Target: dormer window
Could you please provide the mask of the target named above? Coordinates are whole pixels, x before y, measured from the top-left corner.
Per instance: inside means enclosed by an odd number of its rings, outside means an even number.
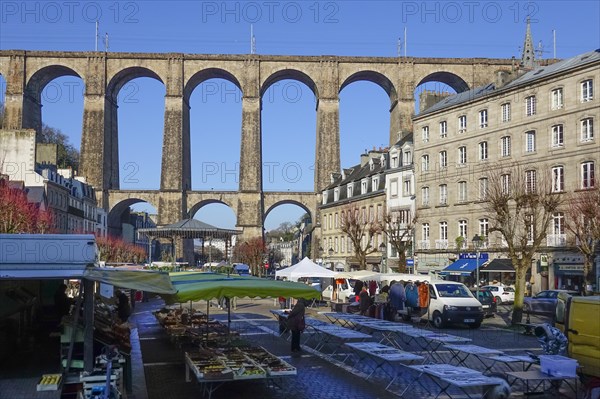
[[[361,194],[365,194],[367,193],[368,183],[367,181],[362,181],[361,184]]]
[[[324,190],[326,191],[323,191],[322,196],[322,203],[323,205],[327,204],[328,198],[328,191]]]
[[[379,177],[373,177],[372,180],[372,191],[374,191],[378,190],[379,184]]]
[[[371,157],[371,160],[369,162],[370,169],[371,171],[374,170],[375,164],[374,166],[374,161]]]
[[[410,165],[412,162],[412,155],[411,151],[407,150],[403,152],[403,165]]]
[[[338,201],[339,199],[339,188],[335,188],[334,191],[334,201]]]
[[[391,159],[391,168],[397,168],[398,166],[398,157],[396,156],[392,156]]]
[[[347,197],[350,198],[352,197],[353,193],[353,186],[351,182],[349,185],[348,183],[347,190]]]

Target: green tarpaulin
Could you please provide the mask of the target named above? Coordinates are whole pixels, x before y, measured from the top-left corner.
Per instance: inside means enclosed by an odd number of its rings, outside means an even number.
[[[175,272],[169,274],[173,285],[177,292],[173,295],[161,295],[168,304],[227,297],[227,298],[240,297],[260,298],[281,296],[288,297],[310,299],[321,297],[321,293],[311,286],[295,282],[272,280],[246,276],[233,275],[229,276],[223,274],[190,272]]]
[[[133,289],[143,291],[153,292],[159,294],[174,294],[177,289],[173,287],[168,274],[164,272],[141,270],[136,270],[113,268],[95,268],[87,268],[84,272],[83,277],[90,280],[101,282],[124,288]]]

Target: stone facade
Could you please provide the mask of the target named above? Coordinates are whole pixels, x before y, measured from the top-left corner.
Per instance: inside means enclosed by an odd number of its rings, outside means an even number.
[[[150,77],[163,83],[166,87],[162,165],[160,191],[152,194],[160,225],[172,223],[190,215],[188,211],[198,205],[188,197],[202,196],[205,201],[219,202],[218,193],[191,193],[189,98],[194,89],[209,78],[223,78],[234,84],[243,92],[239,191],[228,195],[238,218],[237,225],[243,229],[242,240],[262,234],[267,197],[262,188],[261,127],[261,98],[270,86],[284,79],[297,80],[307,85],[317,98],[316,148],[328,151],[317,151],[315,158],[315,194],[329,184],[329,175],[340,170],[339,129],[339,92],[347,85],[357,81],[371,81],[382,87],[390,97],[390,145],[412,130],[411,116],[414,110],[414,90],[420,84],[432,81],[442,81],[460,92],[488,81],[497,71],[510,70],[511,60],[498,59],[400,58],[316,56],[222,55],[35,51],[4,50],[0,52],[0,73],[7,81],[5,113],[3,123],[5,129],[41,129],[41,92],[48,82],[62,76],[79,76],[85,84],[80,174],[97,189],[97,197],[101,206],[109,212],[109,222],[115,219],[110,214],[124,207],[112,197],[123,198],[129,205],[146,197],[146,192],[119,192],[117,100],[120,89],[133,78]],[[293,202],[297,197],[304,208],[314,211],[320,199],[318,193],[306,199],[303,193],[289,193]]]
[[[331,182],[322,193],[322,203],[319,209],[321,232],[320,248],[321,258],[324,264],[332,265],[331,268],[340,270],[343,264],[344,270],[348,271],[352,268],[358,268],[358,263],[354,254],[354,246],[349,237],[342,230],[343,213],[359,209],[360,217],[366,220],[376,220],[381,222],[385,211],[386,189],[386,173],[389,163],[387,149],[373,150],[361,155],[361,163],[331,176]],[[373,239],[371,246],[376,250],[367,256],[367,262],[371,269],[377,270],[381,264],[382,254],[379,250],[379,246],[384,242],[383,233],[379,233]],[[362,246],[366,247],[366,236],[364,236]]]
[[[413,142],[413,136],[411,133],[391,147],[388,154],[389,164],[385,177],[386,199],[386,212],[397,221],[392,226],[398,228],[393,230],[400,233],[408,229],[412,230],[413,225],[412,222],[415,217],[415,182],[413,158],[414,151]],[[384,272],[391,271],[398,266],[398,254],[393,246],[386,240],[385,268]],[[403,241],[410,239],[413,235],[413,231],[407,231]],[[412,254],[406,253],[407,256]]]
[[[600,118],[600,99],[597,93],[600,82],[600,52],[594,51],[545,67],[539,67],[503,85],[491,85],[447,98],[413,119],[414,128],[417,210],[417,246],[420,261],[438,270],[446,266],[457,252],[469,250],[474,234],[488,236],[486,219],[481,206],[487,181],[486,168],[496,163],[509,164],[518,161],[528,171],[535,171],[538,180],[552,178],[553,190],[565,193],[586,189],[599,189],[597,175],[600,168],[600,144],[597,129]],[[561,257],[567,241],[564,224],[557,215],[549,231],[544,251],[550,253],[550,260]],[[564,286],[550,268],[549,288]],[[502,239],[491,233],[488,240],[490,246],[502,248]],[[461,248],[456,237],[462,237],[465,243]],[[507,255],[493,252],[490,257]]]

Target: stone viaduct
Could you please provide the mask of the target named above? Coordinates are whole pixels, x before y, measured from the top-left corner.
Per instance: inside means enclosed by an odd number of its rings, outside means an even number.
[[[101,206],[109,211],[109,227],[118,221],[122,210],[137,202],[146,201],[156,207],[160,224],[169,224],[192,215],[204,205],[217,202],[230,206],[236,214],[238,227],[243,229],[242,239],[262,234],[264,218],[273,207],[283,203],[297,204],[309,213],[314,223],[318,226],[317,213],[321,189],[328,184],[330,173],[340,171],[339,93],[346,86],[357,81],[370,81],[382,87],[389,96],[390,128],[389,143],[393,144],[403,135],[412,130],[411,117],[414,112],[414,91],[419,84],[433,81],[446,83],[458,92],[493,81],[497,72],[511,69],[512,61],[507,59],[398,58],[327,56],[214,55],[167,53],[117,53],[3,50],[0,54],[0,73],[7,82],[5,112],[3,125],[5,129],[41,128],[41,92],[49,82],[61,76],[79,76],[85,84],[80,167],[79,174],[96,187]],[[314,192],[264,192],[262,187],[261,116],[262,96],[271,85],[285,78],[302,82],[312,90],[317,101],[316,142]],[[239,190],[227,192],[191,190],[190,119],[189,99],[194,89],[203,82],[213,78],[222,78],[236,85],[242,93],[242,119]],[[161,181],[159,191],[132,191],[119,189],[117,102],[119,91],[128,81],[139,77],[150,77],[162,82],[166,87]]]

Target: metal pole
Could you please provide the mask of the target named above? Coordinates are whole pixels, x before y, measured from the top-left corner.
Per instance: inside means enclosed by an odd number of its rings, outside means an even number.
[[[477,267],[476,272],[477,283],[476,288],[477,299],[479,300],[479,289],[480,285],[479,268],[479,263],[480,251],[478,246],[476,256],[477,256],[476,263]]]

